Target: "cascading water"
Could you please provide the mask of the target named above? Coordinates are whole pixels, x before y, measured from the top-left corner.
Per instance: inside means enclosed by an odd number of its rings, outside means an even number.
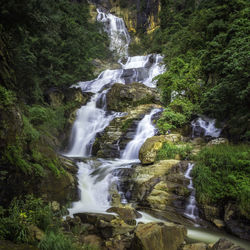
[[[94,80],[85,82],[81,82],[73,87],[81,87],[83,92],[92,92],[94,94],[89,103],[78,110],[77,117],[72,130],[71,141],[71,148],[67,155],[73,157],[86,157],[91,156],[91,151],[92,145],[97,133],[101,132],[110,122],[113,118],[122,115],[118,113],[113,113],[109,114],[105,111],[106,107],[106,94],[110,87],[116,82],[125,84],[135,82],[140,82],[152,88],[156,86],[153,80],[154,77],[164,72],[164,66],[161,65],[162,60],[162,56],[155,55],[128,57],[128,47],[130,39],[123,20],[112,15],[98,10],[98,20],[104,23],[105,28],[109,35],[111,40],[110,49],[123,58],[119,60],[122,68],[114,70],[107,70],[103,72]],[[104,213],[110,207],[110,191],[113,185],[119,184],[119,174],[114,174],[124,168],[129,168],[134,164],[139,162],[138,157],[138,152],[140,147],[146,139],[154,134],[154,128],[151,122],[151,117],[158,111],[154,110],[149,114],[145,116],[138,125],[135,138],[127,145],[121,159],[108,160],[100,159],[94,159],[89,158],[77,163],[79,168],[78,172],[79,188],[81,193],[79,201],[74,203],[69,211],[71,215],[80,212],[89,212]],[[143,217],[140,220],[144,222],[157,221],[162,221],[142,212]],[[192,165],[189,166],[186,176],[190,181],[189,187],[192,191],[191,195],[194,197],[192,182],[190,175]],[[186,215],[193,219],[196,215],[195,211],[190,213],[187,206]],[[200,232],[196,233],[193,229],[189,229],[188,233],[196,236],[191,236],[195,239]],[[190,197],[190,204],[195,205],[192,200]],[[216,137],[212,129],[212,135]],[[209,233],[207,237],[212,238]]]
[[[216,121],[215,119],[212,119],[205,117],[202,118],[200,117],[191,122],[192,130],[192,137],[201,136],[208,136],[215,137],[215,138],[219,137],[221,133],[221,129],[216,127],[215,125]]]
[[[73,207],[69,210],[71,215],[78,212],[100,212],[104,213],[109,207],[109,189],[112,185],[118,183],[118,176],[114,175],[113,172],[116,169],[126,168],[130,168],[133,163],[139,163],[138,156],[139,150],[141,146],[147,139],[155,134],[155,129],[152,123],[152,116],[158,112],[159,112],[159,109],[153,109],[150,113],[146,115],[139,123],[137,128],[135,137],[127,146],[125,150],[124,155],[121,159],[112,160],[107,160],[99,159],[99,166],[95,167],[95,164],[90,160],[86,163],[79,162],[78,165],[79,169],[78,174],[79,184],[79,188],[81,192],[81,196],[80,201],[73,203]]]
[[[153,109],[150,114],[146,115],[145,116],[140,122],[138,125],[134,139],[128,143],[126,147],[122,156],[122,159],[135,160],[137,160],[139,155],[139,151],[142,145],[146,140],[148,138],[154,136],[154,135],[156,131],[155,127],[152,125],[151,120],[153,115],[160,111],[159,109]]]
[[[107,14],[99,9],[97,9],[98,14],[97,17],[97,21],[102,22],[104,25],[106,31],[109,35],[111,41],[110,44],[110,50],[112,51],[116,51],[116,52],[120,57],[124,56],[128,56],[128,48],[130,41],[130,37],[125,25],[125,24],[122,18],[119,18],[109,13]]]
[[[185,174],[185,176],[190,182],[188,186],[188,188],[191,192],[190,197],[189,195],[188,203],[185,210],[185,215],[191,219],[195,221],[199,218],[198,213],[198,209],[195,197],[195,188],[193,187],[193,183],[191,175],[191,172],[194,166],[194,164],[192,163],[188,163],[188,168]]]
[[[83,92],[91,92],[95,94],[87,105],[80,108],[77,113],[77,117],[72,129],[71,138],[71,146],[69,151],[65,156],[76,157],[87,157],[91,155],[92,145],[96,136],[96,134],[104,130],[109,124],[111,120],[120,115],[119,113],[115,113],[107,114],[105,104],[106,94],[111,86],[116,82],[126,84],[134,82],[140,82],[150,87],[155,87],[154,77],[164,72],[164,66],[160,65],[162,61],[162,55],[153,55],[143,56],[127,57],[127,61],[125,64],[121,64],[121,69],[103,71],[95,80],[83,82],[80,82],[72,87],[80,87]],[[117,17],[111,14],[106,14],[98,9],[98,14],[97,19],[105,24],[106,29],[111,39],[111,44],[113,44],[115,49],[120,56],[128,56],[127,49],[125,54],[119,54],[124,46],[124,44],[128,47],[130,40],[129,35],[124,23],[123,19]]]
[[[121,67],[120,69],[103,71],[95,80],[79,83],[72,87],[80,87],[83,92],[92,92],[94,94],[89,102],[78,110],[77,117],[72,129],[71,142],[71,148],[66,155],[72,157],[90,157],[93,143],[97,134],[105,129],[113,118],[122,115],[119,113],[106,111],[106,94],[111,86],[116,82],[126,84],[134,82],[140,82],[150,87],[155,87],[154,77],[160,74],[164,71],[164,67],[160,64],[163,58],[159,55],[155,55],[128,57],[128,47],[130,40],[128,32],[122,19],[111,14],[107,14],[98,9],[98,13],[97,20],[104,23],[105,29],[109,35],[111,40],[110,49],[118,54],[124,60],[119,60]],[[113,184],[118,184],[119,178],[114,174],[114,170],[118,169],[131,167],[133,163],[139,163],[138,154],[141,146],[147,138],[154,135],[155,129],[151,122],[152,116],[159,111],[155,108],[150,114],[146,114],[143,119],[139,122],[135,137],[127,146],[121,159],[110,160],[98,159],[94,161],[86,158],[85,162],[78,162],[79,172],[78,170],[79,187],[81,194],[80,201],[73,203],[72,209],[69,209],[71,215],[78,212],[105,212],[109,206],[110,194],[110,189]],[[120,61],[127,61],[123,63]]]

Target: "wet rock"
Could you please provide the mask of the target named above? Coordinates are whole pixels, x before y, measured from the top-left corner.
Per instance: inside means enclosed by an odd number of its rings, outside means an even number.
[[[187,232],[184,226],[177,225],[172,223],[159,223],[151,222],[153,223],[141,224],[138,225],[135,231],[135,237],[132,243],[131,250],[149,250],[153,249],[162,250],[176,250],[183,242]]]
[[[142,164],[150,164],[155,162],[156,160],[157,152],[161,149],[164,142],[176,143],[181,141],[184,138],[179,134],[170,134],[168,135],[154,136],[150,138],[148,138],[142,146],[139,153],[139,158]]]
[[[102,245],[102,240],[99,236],[95,235],[86,235],[88,236],[84,236],[82,239],[84,243],[91,246],[92,247],[99,249],[101,249]]]
[[[214,219],[212,222],[217,226],[215,227],[221,228],[225,227],[225,223],[221,220],[217,219]]]
[[[147,139],[142,146],[139,152],[139,158],[142,164],[150,164],[155,162],[158,150],[160,150],[161,149],[163,144],[165,141],[165,136],[154,136],[152,137]]]
[[[117,213],[122,220],[124,220],[124,222],[130,225],[135,225],[136,223],[135,219],[138,218],[140,218],[142,215],[133,208],[126,206],[128,207],[112,207],[107,210],[107,212],[112,212]]]
[[[182,250],[207,250],[207,245],[204,243],[195,243],[193,244],[188,244],[183,246]]]
[[[46,200],[51,201],[56,201],[62,204],[69,200],[76,200],[77,196],[78,196],[77,191],[78,190],[77,185],[78,187],[76,176],[66,171],[65,172],[56,177],[52,172],[48,172],[46,178],[42,178],[40,183],[38,184],[37,184],[39,192],[43,197]]]
[[[92,154],[98,157],[107,158],[113,158],[120,157],[121,152],[119,151],[124,149],[127,144],[131,139],[134,135],[136,126],[146,113],[150,112],[151,109],[156,108],[160,108],[160,106],[152,104],[142,105],[138,106],[124,114],[124,116],[115,118],[103,132],[99,133],[96,138],[92,148]]]
[[[130,107],[134,107],[143,104],[156,103],[160,103],[160,101],[159,94],[153,89],[148,87],[143,84],[139,83],[134,83],[126,85],[122,84],[116,83],[111,88],[106,97],[108,110],[119,111],[117,112],[125,111]]]
[[[42,240],[44,236],[44,232],[36,226],[35,225],[31,225],[28,227],[29,235],[30,239],[33,241],[40,241]]]
[[[217,207],[208,205],[204,205],[203,204],[202,209],[204,213],[204,215],[206,219],[207,220],[212,222],[215,218],[219,219],[220,217],[220,209]]]
[[[2,240],[0,240],[0,250],[39,250],[39,248],[35,246],[26,244],[14,244],[13,242]]]
[[[244,239],[250,240],[250,221],[242,215],[239,209],[236,204],[233,204],[229,203],[225,208],[224,221],[227,229],[234,234]]]
[[[52,211],[56,212],[60,210],[60,204],[56,201],[52,201],[51,203],[51,207]]]
[[[211,249],[214,250],[244,250],[244,248],[242,248],[238,246],[237,246],[233,243],[230,241],[226,239],[223,238],[221,239],[215,243]]]
[[[151,165],[144,166],[140,165],[137,166],[134,173],[133,174],[132,178],[135,179],[137,183],[141,184],[146,182],[153,178],[156,178],[161,177],[165,175],[169,172],[171,168],[180,163],[180,161],[171,159],[172,160],[163,160]]]
[[[95,225],[101,220],[109,223],[116,218],[114,215],[108,214],[103,214],[87,213],[76,213],[78,214],[74,214],[74,217],[78,216],[81,220],[82,223],[87,223]]]
[[[212,140],[206,145],[210,146],[222,144],[228,144],[229,143],[228,139],[224,138],[217,138]]]

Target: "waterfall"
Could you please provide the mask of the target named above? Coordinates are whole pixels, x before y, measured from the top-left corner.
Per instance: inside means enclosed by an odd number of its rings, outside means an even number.
[[[208,136],[215,137],[215,138],[219,137],[221,133],[221,129],[216,127],[215,125],[216,121],[217,120],[206,117],[199,117],[191,122],[192,130],[192,137],[196,137],[197,136],[199,137],[204,136]]]
[[[152,123],[152,118],[159,110],[154,108],[148,115],[147,113],[138,124],[135,136],[127,146],[121,159],[105,160],[107,159],[91,159],[92,146],[97,134],[103,131],[115,117],[121,116],[121,113],[106,111],[106,94],[114,83],[118,83],[127,84],[135,82],[140,82],[153,89],[156,85],[153,78],[164,72],[164,66],[160,65],[163,59],[161,55],[153,54],[145,56],[140,56],[128,57],[128,47],[130,40],[129,35],[123,20],[109,13],[105,13],[98,9],[98,13],[97,20],[103,23],[106,31],[109,35],[110,39],[110,50],[115,51],[120,58],[119,61],[121,68],[113,70],[109,69],[104,71],[95,79],[90,81],[80,82],[72,87],[80,88],[84,92],[90,92],[94,94],[89,102],[78,110],[76,120],[73,125],[71,136],[71,146],[69,151],[66,155],[72,157],[88,157],[83,161],[78,162],[78,179],[80,194],[80,200],[72,204],[72,208],[68,209],[71,215],[80,212],[98,212],[103,213],[109,208],[111,199],[110,192],[114,185],[118,190],[119,182],[119,176],[114,173],[119,169],[129,168],[135,163],[139,163],[138,154],[140,148],[147,138],[152,137],[155,133],[155,129]],[[116,190],[121,196],[121,199],[126,202],[125,197],[122,197],[123,193]]]
[[[139,151],[142,145],[146,140],[146,139],[155,135],[156,130],[151,121],[152,120],[152,116],[156,114],[156,113],[160,111],[159,109],[154,109],[149,113],[151,114],[145,115],[145,117],[139,122],[134,139],[128,143],[126,147],[122,156],[122,159],[127,159],[129,160],[138,159],[139,155]]]
[[[98,21],[103,23],[106,31],[109,35],[111,41],[110,44],[110,49],[111,51],[115,51],[120,57],[127,57],[128,55],[128,48],[130,41],[130,37],[125,25],[125,24],[122,18],[119,18],[109,13],[107,14],[103,12],[99,9],[97,9],[98,15],[97,14],[97,19]]]
[[[186,207],[185,212],[184,214],[191,219],[195,220],[195,221],[199,218],[198,213],[198,209],[195,197],[195,188],[193,187],[193,183],[191,175],[191,172],[194,166],[194,164],[192,163],[188,163],[188,168],[185,174],[185,176],[188,180],[189,179],[190,184],[189,182],[188,188],[191,192],[190,197],[189,195],[188,203]]]

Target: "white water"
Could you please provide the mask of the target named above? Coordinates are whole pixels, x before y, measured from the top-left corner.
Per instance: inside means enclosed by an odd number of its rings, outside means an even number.
[[[107,70],[101,73],[96,80],[81,82],[75,87],[80,87],[85,92],[91,92],[95,94],[87,105],[79,109],[72,133],[72,146],[68,155],[77,157],[82,156],[91,156],[91,147],[96,134],[104,129],[114,117],[120,115],[115,113],[108,115],[105,110],[105,95],[111,85],[117,81],[124,84],[136,81],[141,82],[150,87],[155,87],[154,77],[164,72],[164,68],[161,64],[162,58],[160,55],[153,55],[132,57],[128,57],[127,50],[130,39],[123,21],[115,16],[98,11],[98,20],[105,23],[106,29],[111,38],[110,50],[116,50],[120,56],[127,56],[127,63],[121,64],[121,69],[115,70]],[[113,184],[115,184],[120,180],[113,173],[114,170],[120,168],[129,168],[133,163],[138,163],[137,159],[133,161],[132,158],[138,158],[135,156],[128,156],[129,159],[124,159],[108,160],[98,159],[94,161],[90,159],[85,162],[78,162],[79,171],[78,176],[80,193],[80,200],[72,204],[72,208],[69,209],[70,215],[80,212],[92,212],[105,213],[106,209],[110,207],[110,190]],[[142,212],[143,217],[137,220],[146,223],[152,221],[162,221]],[[202,232],[195,229],[188,229],[188,237],[198,239]],[[215,238],[211,237],[211,233],[204,233],[207,239],[206,242],[214,242]],[[102,104],[98,109],[97,102],[102,99]],[[130,151],[130,145],[124,153]],[[150,115],[146,115],[143,119],[149,118]],[[150,124],[147,123],[146,130]],[[139,148],[135,146],[136,150],[134,152]],[[150,128],[149,132],[152,132]]]
[[[198,213],[198,209],[195,197],[195,188],[193,187],[193,183],[191,175],[191,172],[194,166],[194,164],[192,163],[188,163],[188,168],[185,174],[185,176],[190,182],[188,186],[188,188],[191,192],[190,196],[189,197],[188,204],[185,210],[185,215],[189,218],[195,221],[199,218]]]
[[[79,109],[77,113],[77,117],[72,129],[71,137],[70,150],[64,155],[72,157],[87,157],[91,156],[92,147],[97,133],[102,132],[114,118],[120,115],[119,113],[106,114],[106,94],[111,86],[116,82],[126,84],[134,82],[140,82],[150,87],[155,87],[156,85],[153,79],[156,76],[164,72],[164,68],[161,64],[163,58],[159,55],[155,55],[128,57],[127,50],[130,41],[129,35],[123,20],[111,14],[106,14],[97,9],[98,13],[97,20],[104,23],[111,40],[111,50],[117,50],[117,52],[120,56],[124,56],[124,52],[127,58],[127,62],[125,64],[121,64],[121,69],[103,71],[97,78],[91,81],[80,82],[72,87],[80,87],[83,92],[91,92],[95,94],[87,104]],[[126,50],[124,51],[124,45]]]
[[[128,157],[122,157],[122,159],[111,160],[107,160],[99,159],[100,162],[98,167],[95,166],[94,162],[90,160],[86,163],[80,162],[78,164],[79,169],[78,173],[79,187],[81,194],[80,201],[73,203],[72,207],[69,211],[71,215],[76,213],[83,212],[94,212],[105,213],[110,206],[109,198],[110,188],[111,186],[119,181],[118,177],[112,174],[112,170],[119,168],[128,168],[132,166],[132,164],[139,162],[138,157],[139,150],[141,146],[146,140],[148,138],[154,135],[155,129],[153,125],[151,120],[153,115],[160,111],[157,109],[153,109],[150,113],[146,115],[139,123],[137,128],[135,137],[127,146],[125,152]]]
[[[126,63],[122,64],[120,58],[121,69],[103,71],[95,80],[85,82],[81,82],[73,87],[81,87],[83,92],[92,92],[94,95],[89,102],[78,110],[77,118],[73,126],[71,138],[71,148],[66,155],[73,157],[90,157],[93,143],[97,134],[105,129],[109,124],[111,120],[120,115],[114,112],[108,116],[106,110],[106,94],[111,86],[117,82],[125,84],[136,82],[140,82],[152,87],[156,87],[153,78],[164,71],[164,67],[160,64],[162,61],[162,56],[153,54],[145,56],[128,57],[128,47],[130,38],[122,19],[110,14],[105,13],[98,10],[97,20],[103,23],[111,39],[110,46],[110,50],[115,51],[121,57],[125,57]],[[86,162],[78,162],[79,172],[78,170],[79,189],[81,194],[79,201],[72,204],[72,208],[69,210],[71,215],[80,212],[100,212],[104,213],[110,206],[110,188],[118,183],[120,179],[112,173],[115,169],[131,167],[135,163],[139,162],[138,157],[139,149],[146,139],[154,135],[155,129],[151,122],[152,116],[159,110],[152,110],[150,114],[146,114],[143,119],[139,122],[135,137],[127,146],[122,159],[109,160],[99,159],[95,161],[89,160]],[[122,201],[126,202],[125,197]]]
[[[115,51],[120,57],[127,56],[128,56],[128,48],[130,41],[130,37],[125,25],[125,24],[122,18],[117,17],[109,13],[105,13],[103,12],[99,9],[97,9],[98,14],[97,17],[97,21],[102,22],[104,25],[106,31],[109,35],[111,41],[110,44],[110,49],[111,51]]]
[[[91,152],[91,147],[94,141],[96,134],[104,129],[117,114],[110,115],[106,115],[106,112],[102,109],[96,107],[97,102],[99,95],[97,94],[92,97],[90,102],[86,106],[82,106],[78,111],[76,120],[74,123],[71,136],[72,145],[70,151],[65,155],[72,157],[86,157],[90,156]]]
[[[151,121],[153,115],[160,111],[158,110],[160,109],[153,109],[150,114],[144,116],[144,117],[140,122],[138,125],[134,139],[128,143],[126,147],[122,156],[122,159],[127,159],[129,160],[138,159],[139,155],[139,151],[141,147],[146,140],[146,139],[155,135],[156,130]]]
[[[216,120],[205,117],[203,118],[199,117],[199,118],[194,120],[191,122],[192,130],[192,137],[199,136],[209,136],[214,137],[216,138],[220,136],[221,130],[221,129],[215,127]]]

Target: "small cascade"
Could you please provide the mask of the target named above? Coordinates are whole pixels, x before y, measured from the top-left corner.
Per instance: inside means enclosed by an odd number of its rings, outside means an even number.
[[[104,24],[105,30],[109,35],[111,41],[110,44],[110,50],[112,51],[116,51],[117,54],[121,57],[127,57],[128,55],[128,48],[130,41],[130,37],[125,25],[125,24],[122,18],[117,17],[109,13],[107,14],[99,9],[97,9],[98,14],[97,17],[97,21],[101,22]]]
[[[156,114],[156,113],[160,111],[159,109],[153,109],[150,113],[150,114],[144,116],[144,118],[139,122],[134,139],[128,143],[122,155],[122,159],[127,159],[129,160],[138,159],[139,155],[139,151],[142,145],[146,140],[146,139],[155,135],[156,130],[151,121],[152,120],[152,116]]]
[[[194,166],[194,164],[192,163],[188,163],[188,168],[185,174],[185,176],[190,182],[188,186],[188,188],[191,192],[191,193],[188,200],[188,204],[186,207],[185,212],[184,214],[189,218],[195,221],[199,218],[198,213],[198,209],[195,197],[195,188],[193,187],[193,183],[191,175],[191,172]]]
[[[155,129],[152,123],[152,116],[158,112],[158,109],[152,110],[150,114],[145,115],[138,125],[135,136],[125,149],[122,159],[117,159],[109,160],[99,159],[91,160],[91,154],[92,148],[96,135],[104,130],[114,118],[122,115],[121,113],[113,112],[108,112],[106,106],[106,95],[113,84],[116,83],[128,84],[134,82],[140,82],[150,87],[155,87],[156,85],[153,78],[159,74],[163,73],[164,68],[161,64],[163,58],[159,55],[153,54],[145,56],[128,57],[128,47],[130,40],[128,32],[122,19],[111,14],[107,14],[98,9],[98,13],[97,20],[103,23],[106,31],[109,35],[110,39],[110,49],[116,52],[120,57],[119,62],[122,68],[113,70],[109,69],[104,71],[95,79],[90,81],[81,82],[71,87],[78,87],[84,92],[90,92],[94,94],[89,102],[78,110],[77,117],[72,129],[70,150],[65,156],[76,157],[89,157],[82,162],[78,162],[79,169],[78,174],[80,196],[80,200],[72,204],[72,208],[69,209],[70,215],[80,212],[95,212],[104,213],[109,208],[112,190],[116,192],[120,195],[122,202],[126,203],[126,197],[119,188],[119,181],[120,177],[118,173],[122,168],[131,168],[132,164],[139,163],[138,156],[139,150],[145,140],[155,134]]]
[[[192,130],[192,137],[210,136],[215,138],[219,137],[221,133],[221,129],[215,127],[216,120],[205,117],[202,118],[200,117],[191,122]]]
[[[65,156],[76,157],[87,157],[91,155],[91,151],[94,140],[97,133],[103,131],[104,129],[117,114],[107,115],[106,116],[106,112],[102,109],[96,107],[100,94],[95,94],[92,98],[90,102],[85,106],[83,106],[78,110],[77,115],[76,121],[74,123],[71,136],[71,148]]]

